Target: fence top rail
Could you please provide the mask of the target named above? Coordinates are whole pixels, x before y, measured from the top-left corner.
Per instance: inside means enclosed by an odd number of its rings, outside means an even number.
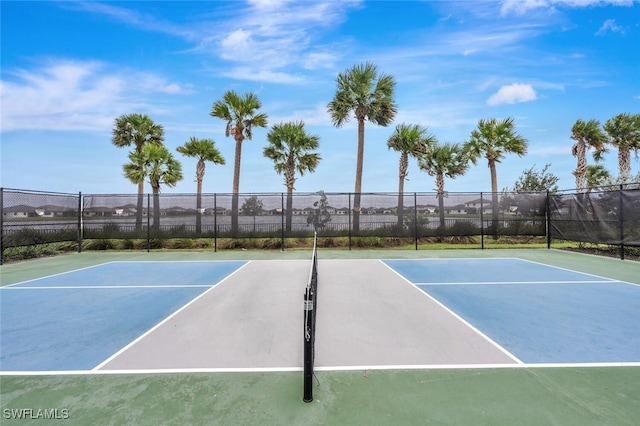
[[[5,192],[31,194],[82,197],[135,197],[140,195],[149,196],[154,195],[150,193],[139,194],[135,193],[120,193],[84,194],[80,192],[73,193],[11,188],[6,188],[0,187],[0,191]],[[286,196],[287,192],[254,192],[240,193],[218,192],[207,192],[199,194],[203,197],[209,197],[214,196],[227,197],[240,196],[238,197],[257,196]],[[591,192],[602,192],[622,190],[635,190],[640,189],[640,182],[607,185],[591,188]],[[397,196],[401,194],[408,197],[414,195],[421,196],[435,196],[439,193],[431,191],[418,192],[414,191],[401,193],[397,192],[360,192],[359,195],[364,196]],[[353,192],[341,192],[316,191],[314,192],[294,192],[294,197],[318,196],[320,192],[324,192],[326,196],[352,196],[358,194]],[[490,195],[494,192],[488,191],[469,191],[459,192],[448,191],[443,195],[450,196],[481,195]],[[510,194],[516,194],[520,195],[533,194],[546,194],[547,191],[531,191],[521,192],[509,191],[505,192],[502,191],[495,193],[499,195]],[[183,197],[187,196],[191,197],[197,194],[196,193],[164,193],[159,195],[163,198],[168,197]],[[550,195],[561,195],[571,193],[577,193],[582,192],[576,189],[568,189],[550,192]]]
[[[203,197],[211,197],[215,196],[226,197],[240,196],[238,197],[264,196],[275,197],[287,196],[287,192],[268,192],[232,193],[224,192],[204,193],[199,194]],[[362,192],[358,194],[362,196],[394,196],[403,195],[411,198],[414,194],[418,196],[437,196],[439,192],[433,191],[425,191],[421,192],[411,191],[406,191],[402,193],[396,192]],[[442,195],[447,196],[469,196],[490,195],[494,192],[488,191],[471,191],[459,192],[447,191]],[[105,193],[99,194],[82,193],[82,197],[136,197],[140,195],[136,193],[127,193],[109,194]],[[529,195],[533,194],[546,195],[547,191],[511,191],[507,192],[499,191],[494,194],[501,195],[510,195],[514,194],[519,195]],[[178,197],[193,197],[197,195],[194,191],[187,193],[164,193],[158,194],[161,198]],[[353,196],[359,193],[349,192],[335,192],[321,191],[327,196]],[[320,192],[303,192],[297,191],[292,194],[295,197],[317,197]],[[143,196],[153,196],[153,194],[145,192]],[[617,190],[620,188],[614,188],[610,190]]]
[[[9,188],[1,187],[0,191],[4,192],[19,193],[29,194],[42,195],[47,195],[68,196],[77,197],[81,194],[77,192],[75,193],[69,193],[49,191],[35,190]]]

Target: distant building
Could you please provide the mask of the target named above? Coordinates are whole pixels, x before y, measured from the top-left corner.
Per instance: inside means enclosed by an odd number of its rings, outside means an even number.
[[[14,206],[3,208],[3,218],[9,219],[20,218],[25,218],[32,217],[36,216],[36,212],[34,207],[23,205]]]

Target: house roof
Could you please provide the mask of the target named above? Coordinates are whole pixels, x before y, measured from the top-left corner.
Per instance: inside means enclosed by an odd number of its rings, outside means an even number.
[[[35,208],[31,206],[23,205],[16,205],[14,206],[8,207],[4,207],[2,212],[35,212]]]

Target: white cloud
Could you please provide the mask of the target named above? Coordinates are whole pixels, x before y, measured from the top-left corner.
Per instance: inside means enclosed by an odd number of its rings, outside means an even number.
[[[310,52],[306,57],[302,66],[306,69],[327,68],[333,68],[337,58],[335,54],[330,53],[326,52]]]
[[[314,104],[311,108],[299,109],[295,109],[291,112],[288,112],[288,106],[281,107],[280,110],[287,110],[287,114],[279,115],[270,115],[270,122],[276,123],[279,122],[290,122],[303,121],[306,126],[317,126],[332,127],[331,117],[327,111],[327,106],[325,102]]]
[[[467,57],[487,52],[494,52],[512,48],[518,46],[522,43],[538,36],[545,31],[545,23],[527,22],[510,22],[486,21],[473,26],[465,27],[459,31],[453,31],[449,33],[438,34],[438,43],[434,46],[429,46],[428,54],[459,54]],[[416,55],[421,53],[412,53]]]
[[[520,16],[530,10],[549,6],[548,5],[548,0],[504,0],[501,9],[501,14],[505,15],[512,12]]]
[[[273,71],[266,69],[259,70],[249,67],[238,67],[224,72],[223,73],[224,77],[240,80],[254,81],[274,83],[285,84],[297,84],[303,82],[304,78],[302,76],[298,76],[282,72]]]
[[[595,33],[595,35],[600,36],[605,34],[609,31],[615,33],[615,32],[622,33],[624,32],[623,28],[617,25],[616,24],[614,19],[607,19],[603,24],[599,30]]]
[[[535,91],[530,84],[515,83],[507,86],[503,86],[487,100],[487,105],[494,106],[502,104],[511,104],[531,101],[537,98]]]
[[[501,9],[501,13],[504,15],[511,13],[518,15],[522,15],[532,10],[546,8],[552,9],[556,7],[562,7],[577,8],[603,6],[611,5],[618,6],[632,6],[634,0],[503,0]]]
[[[253,43],[250,32],[241,28],[228,34],[220,43],[222,50],[222,56],[226,59],[236,60],[239,58],[245,57],[251,53]]]
[[[342,1],[296,2],[284,0],[251,0],[248,7],[243,9],[232,20],[216,23],[216,28],[222,28],[223,38],[209,37],[200,46],[230,62],[231,68],[243,63],[255,70],[251,73],[237,73],[237,69],[225,73],[226,75],[235,74],[234,78],[239,78],[257,81],[264,77],[264,82],[297,83],[301,78],[290,70],[297,67],[308,69],[333,67],[341,50],[329,45],[314,48],[313,42],[321,37],[325,30],[341,24],[346,18],[346,13],[351,9],[359,6],[360,1]]]
[[[361,7],[363,0],[322,0],[311,2],[298,2],[291,0],[249,0],[243,5],[239,5],[231,16],[224,13],[197,23],[180,24],[167,21],[151,11],[139,12],[131,8],[97,2],[63,3],[64,7],[107,16],[133,26],[138,30],[166,33],[181,37],[194,45],[190,52],[201,52],[224,59],[223,66],[233,68],[243,64],[259,69],[250,80],[257,81],[256,75],[264,75],[267,83],[275,80],[297,82],[300,78],[293,74],[285,78],[283,69],[299,67],[309,69],[316,67],[326,68],[334,66],[339,49],[332,45],[323,46],[321,52],[312,46],[313,41],[322,38],[323,32],[340,25],[346,20],[348,11]],[[324,52],[333,52],[331,56]]]
[[[133,73],[120,70],[114,71],[110,70],[107,64],[95,61],[85,61],[51,60],[48,64],[31,70],[4,70],[5,74],[12,78],[0,80],[0,101],[3,105],[0,118],[3,132],[21,130],[70,130],[103,131],[111,126],[114,117],[133,109],[138,110],[157,111],[159,107],[148,104],[149,100],[148,95],[154,93],[177,94],[189,93],[193,90],[191,86],[168,82],[161,77],[150,73]]]
[[[271,9],[280,7],[284,6],[292,0],[248,0],[248,3],[257,8],[262,9]]]
[[[159,19],[156,15],[138,12],[138,11],[117,5],[117,2],[110,2],[110,5],[105,2],[89,1],[87,2],[60,2],[60,7],[102,15],[125,23],[138,29],[143,29],[149,31],[175,35],[189,39],[199,36],[199,31],[189,26],[185,26],[175,25],[168,21],[163,19]]]
[[[570,146],[561,144],[550,146],[535,146],[531,148],[527,153],[533,155],[538,155],[544,157],[562,155],[567,155],[570,151]]]

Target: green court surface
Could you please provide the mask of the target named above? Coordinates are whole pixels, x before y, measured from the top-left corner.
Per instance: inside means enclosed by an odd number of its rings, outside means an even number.
[[[41,409],[65,418],[43,422],[80,425],[107,424],[159,425],[170,424],[227,425],[406,425],[425,424],[448,425],[635,425],[640,417],[640,366],[555,367],[390,369],[330,371],[322,370],[315,373],[313,402],[302,402],[302,371],[218,372],[111,373],[0,375],[0,424],[43,424]],[[338,251],[320,250],[320,259],[340,259],[502,257],[516,257],[632,283],[640,284],[640,263],[559,251],[518,249],[514,250],[387,251],[377,250]],[[289,251],[157,252],[89,252],[3,265],[0,269],[1,284],[5,285],[116,260],[232,260],[308,259],[310,251]]]
[[[640,416],[640,368],[487,369],[449,370],[318,372],[313,403],[303,403],[301,397],[302,373],[201,373],[146,375],[110,375],[2,377],[2,410],[22,408],[47,408],[68,409],[69,419],[59,423],[86,425],[126,424],[139,425],[187,424],[236,425],[419,425],[633,425]],[[3,420],[3,424],[29,424],[25,421]]]

